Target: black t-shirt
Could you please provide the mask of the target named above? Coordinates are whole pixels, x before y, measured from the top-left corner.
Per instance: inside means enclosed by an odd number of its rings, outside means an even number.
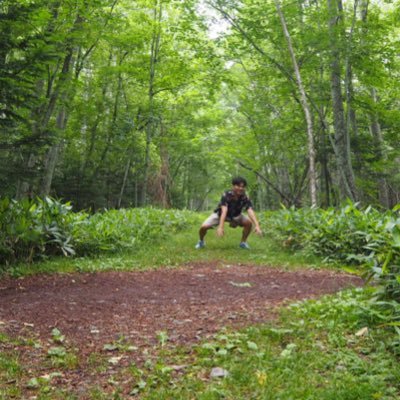
[[[235,198],[235,194],[231,191],[226,191],[222,196],[217,208],[213,211],[221,215],[221,206],[228,206],[227,218],[231,219],[240,215],[244,207],[245,211],[254,206],[248,196],[245,194],[240,195],[238,198]]]

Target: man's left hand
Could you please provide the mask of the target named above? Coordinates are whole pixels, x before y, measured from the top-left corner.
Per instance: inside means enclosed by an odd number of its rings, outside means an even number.
[[[254,231],[257,235],[262,236],[262,232],[259,226],[256,226]]]

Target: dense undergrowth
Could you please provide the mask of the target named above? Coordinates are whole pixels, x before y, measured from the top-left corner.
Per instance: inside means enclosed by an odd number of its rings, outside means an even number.
[[[364,272],[366,276],[377,278],[384,286],[385,297],[399,301],[400,297],[400,225],[399,206],[389,211],[381,212],[371,207],[363,209],[356,204],[351,203],[339,209],[284,209],[278,212],[268,213],[266,228],[287,247],[295,249],[301,248],[313,254],[324,257],[326,261],[342,265],[352,265]]]
[[[349,265],[358,270],[366,278],[373,281],[376,285],[374,294],[368,306],[369,315],[374,315],[376,320],[381,326],[390,327],[400,336],[400,218],[398,212],[400,206],[389,211],[381,212],[371,207],[363,209],[356,204],[350,203],[339,209],[284,209],[280,211],[267,214],[265,227],[285,246],[294,249],[301,249],[307,252],[324,257],[326,261],[340,265]]]
[[[169,233],[174,233],[188,226],[193,220],[194,214],[186,211],[172,210],[163,210],[150,208],[111,210],[105,210],[92,215],[86,212],[73,212],[70,204],[61,202],[50,198],[16,201],[5,198],[0,201],[0,264],[9,265],[18,262],[30,262],[56,255],[70,256],[74,255],[83,256],[114,252],[129,249],[140,243],[162,237]]]

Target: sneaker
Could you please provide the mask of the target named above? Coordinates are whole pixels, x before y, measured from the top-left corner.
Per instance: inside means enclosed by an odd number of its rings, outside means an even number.
[[[195,249],[201,249],[205,247],[205,242],[202,240],[198,240],[200,241],[196,244]]]
[[[241,242],[239,246],[240,248],[250,250],[250,246],[246,243],[248,242]]]

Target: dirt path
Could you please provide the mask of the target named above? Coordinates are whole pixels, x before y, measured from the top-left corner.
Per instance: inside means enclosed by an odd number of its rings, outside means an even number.
[[[324,270],[308,270],[284,271],[273,268],[244,265],[228,265],[215,262],[211,263],[195,263],[176,269],[136,272],[105,272],[92,274],[42,275],[13,280],[7,279],[0,280],[0,331],[17,340],[0,342],[0,353],[16,355],[23,369],[22,375],[16,380],[3,381],[0,374],[0,388],[17,386],[21,393],[10,398],[36,399],[37,390],[29,388],[28,380],[57,372],[57,378],[51,378],[52,390],[62,390],[60,394],[51,391],[51,398],[63,399],[66,393],[82,400],[92,399],[92,388],[98,388],[106,397],[93,398],[112,398],[118,380],[118,389],[127,399],[138,378],[130,373],[132,366],[145,366],[149,359],[157,360],[160,348],[157,332],[165,332],[168,337],[167,346],[191,343],[208,337],[224,327],[241,327],[270,320],[276,316],[276,308],[286,302],[313,297],[334,292],[346,287],[362,285],[362,281],[358,278],[347,274]],[[62,364],[54,364],[48,353],[55,346],[63,346],[70,356],[62,359]],[[60,345],[54,342],[51,332],[56,326],[66,338]],[[178,375],[185,372],[179,369],[173,372]],[[122,343],[124,347],[109,348]]]
[[[55,326],[64,334],[70,343],[79,348],[81,354],[89,353],[116,339],[121,334],[137,347],[148,346],[156,342],[156,331],[166,331],[172,343],[192,342],[215,332],[224,326],[238,327],[273,319],[275,307],[283,302],[319,296],[326,293],[331,293],[352,285],[362,285],[359,278],[342,273],[324,270],[301,270],[287,272],[272,268],[237,265],[224,265],[216,263],[197,263],[179,269],[138,272],[107,272],[91,274],[53,275],[34,276],[16,280],[0,280],[0,329],[15,336],[22,335],[30,330],[43,339],[51,339],[51,331]]]

